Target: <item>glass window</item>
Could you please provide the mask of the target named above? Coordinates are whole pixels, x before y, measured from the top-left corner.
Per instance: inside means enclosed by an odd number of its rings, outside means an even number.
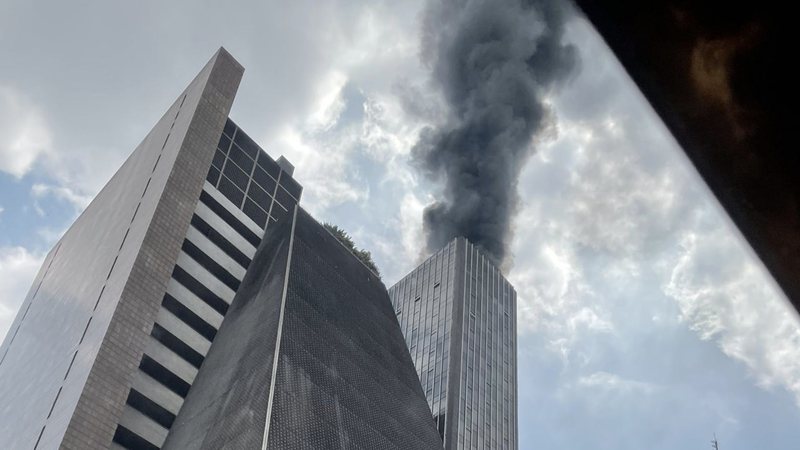
[[[254,246],[258,246],[261,241],[260,237],[241,222],[221,204],[204,191],[201,191],[200,197],[200,201],[204,204],[235,230],[244,238]]]
[[[270,195],[255,183],[251,183],[249,187],[248,195],[253,201],[267,211],[269,209],[271,202],[271,195]]]
[[[249,176],[240,168],[236,165],[231,163],[231,160],[228,160],[223,171],[223,174],[236,184],[242,191],[246,190],[249,180]]]
[[[253,159],[246,155],[240,148],[235,145],[230,147],[229,158],[233,159],[242,169],[249,174],[252,170],[254,163]]]
[[[263,168],[266,172],[276,179],[278,178],[280,172],[280,168],[276,162],[264,152],[261,152],[258,157],[258,165]]]
[[[263,210],[255,203],[250,199],[248,198],[245,202],[243,210],[251,219],[261,227],[265,227],[267,219],[267,213]]]
[[[253,159],[257,159],[256,158],[260,151],[260,147],[245,133],[240,129],[239,130],[234,138],[234,142],[239,145],[242,150]]]
[[[287,211],[280,206],[281,205],[274,204],[274,205],[271,211],[271,214],[276,220],[280,220],[287,215]]]
[[[253,173],[253,178],[264,190],[272,195],[275,189],[276,182],[266,171],[257,165]]]
[[[219,169],[222,169],[225,159],[225,154],[218,150],[216,150],[215,153],[214,157],[212,161],[212,165]]]
[[[229,137],[224,134],[222,134],[219,142],[217,148],[221,150],[223,153],[227,153],[231,141]]]
[[[212,185],[216,186],[220,177],[220,171],[216,168],[212,166],[209,171],[208,176],[207,174],[207,179]]]
[[[280,187],[276,191],[275,198],[281,205],[288,209],[298,202],[290,196],[284,189]]]
[[[224,128],[223,132],[228,135],[228,136],[233,137],[236,126],[230,119],[227,119]]]
[[[225,177],[223,176],[220,180],[218,188],[228,199],[238,207],[241,207],[244,196],[243,192],[237,188],[235,184]]]
[[[302,187],[290,176],[286,173],[284,173],[281,178],[280,184],[287,190],[287,192],[291,195],[297,200],[299,200],[302,191]]]

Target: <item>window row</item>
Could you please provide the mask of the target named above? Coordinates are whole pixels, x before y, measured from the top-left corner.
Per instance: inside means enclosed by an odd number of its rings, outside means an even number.
[[[224,133],[230,132],[234,134],[222,135],[218,146],[218,150],[232,160],[247,173],[253,173],[253,178],[264,186],[267,191],[272,191],[274,184],[270,186],[269,177],[273,181],[279,179],[281,167],[245,133],[229,120]],[[303,188],[290,176],[284,173],[282,183],[284,188],[295,200],[299,200]],[[218,169],[222,169],[222,165],[217,165]],[[229,128],[228,124],[233,124]],[[215,160],[220,157],[215,156]]]

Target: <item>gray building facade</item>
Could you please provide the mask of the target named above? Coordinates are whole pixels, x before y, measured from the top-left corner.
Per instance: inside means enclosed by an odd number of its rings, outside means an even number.
[[[298,206],[295,211],[267,231],[196,380],[163,447],[167,449],[416,449],[442,449],[441,443],[383,282],[321,225]]]
[[[490,258],[465,238],[456,238],[389,289],[389,294],[434,419],[446,449],[518,449],[517,411],[516,292]]]
[[[183,403],[267,227],[288,215],[300,198],[302,188],[292,177],[292,166],[285,159],[273,160],[228,118],[244,68],[221,48],[178,98],[103,189],[49,253],[0,349],[0,448],[67,449],[121,448],[160,449]]]

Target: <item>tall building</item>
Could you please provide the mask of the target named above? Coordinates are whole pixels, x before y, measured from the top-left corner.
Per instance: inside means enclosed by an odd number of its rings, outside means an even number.
[[[268,230],[260,246],[163,448],[184,450],[229,448],[234,449],[442,449],[441,443],[383,282],[332,235],[298,206],[291,215]]]
[[[227,117],[244,70],[224,49],[220,49],[177,99],[103,189],[48,254],[0,350],[0,449],[83,449],[106,448],[157,449],[163,444],[247,270],[267,227],[289,214],[301,196],[301,187],[292,177],[293,168],[285,159],[273,160]]]
[[[463,238],[456,238],[389,289],[389,294],[430,408],[446,449],[516,449],[518,445],[517,417],[516,292],[492,261],[477,247]]]

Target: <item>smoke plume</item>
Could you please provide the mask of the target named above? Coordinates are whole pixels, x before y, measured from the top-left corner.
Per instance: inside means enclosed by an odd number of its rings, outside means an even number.
[[[578,62],[576,48],[561,43],[568,6],[555,0],[432,0],[425,12],[422,38],[423,60],[431,69],[432,83],[441,91],[449,116],[442,126],[423,130],[413,150],[414,161],[431,179],[443,182],[442,197],[424,210],[424,224],[429,250],[438,249],[454,237],[463,236],[480,246],[500,263],[506,262],[511,233],[511,220],[519,202],[517,188],[519,174],[527,159],[533,152],[536,138],[555,130],[555,117],[543,99],[570,76]]]

